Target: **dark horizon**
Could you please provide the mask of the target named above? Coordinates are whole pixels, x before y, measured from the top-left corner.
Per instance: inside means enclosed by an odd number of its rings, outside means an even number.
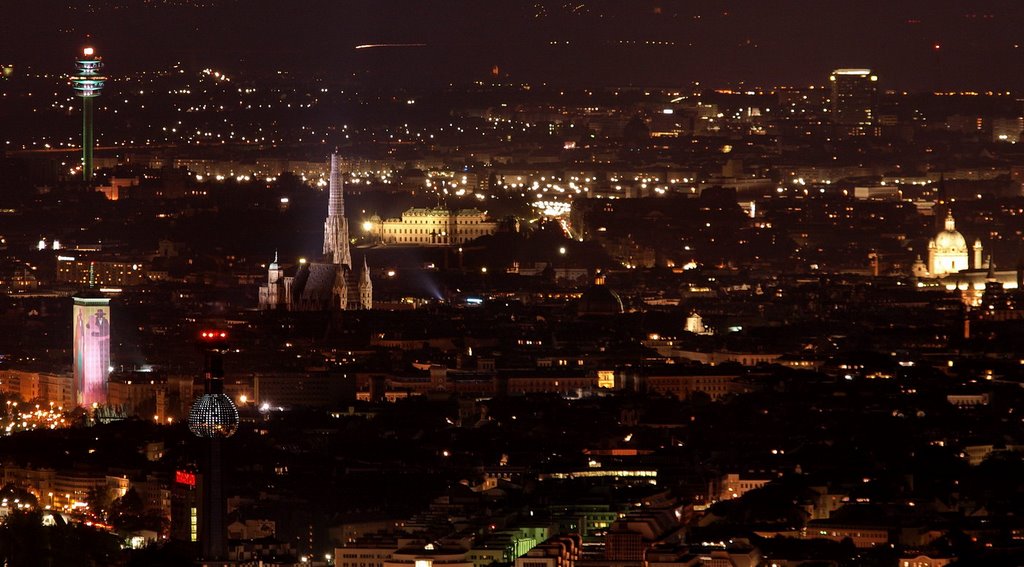
[[[897,6],[879,1],[847,3],[786,0],[769,4],[750,1],[698,4],[676,0],[480,3],[463,0],[435,3],[307,0],[296,4],[259,0],[165,0],[157,5],[127,0],[74,1],[44,0],[10,8],[13,14],[0,28],[2,63],[59,73],[68,71],[74,52],[88,42],[106,57],[110,74],[159,68],[179,61],[191,66],[218,66],[238,73],[278,69],[333,79],[403,86],[431,85],[490,79],[495,65],[502,80],[575,86],[627,85],[748,84],[761,86],[823,84],[831,68],[868,66],[877,72],[885,89],[907,90],[1024,88],[1024,7],[1011,1],[953,2],[906,1]],[[355,49],[358,44],[423,44],[427,47]]]

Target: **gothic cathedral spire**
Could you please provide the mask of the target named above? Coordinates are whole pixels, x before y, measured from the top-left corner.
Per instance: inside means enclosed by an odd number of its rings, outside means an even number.
[[[344,210],[344,200],[343,185],[338,164],[338,158],[337,154],[332,154],[329,182],[329,193],[328,214],[324,226],[324,237],[323,254],[329,262],[352,269],[352,262],[349,241],[349,232]]]

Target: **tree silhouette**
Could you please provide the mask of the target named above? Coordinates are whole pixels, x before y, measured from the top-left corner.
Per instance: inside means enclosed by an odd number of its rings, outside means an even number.
[[[130,488],[123,496],[115,500],[110,506],[109,519],[110,523],[118,529],[126,531],[134,531],[143,528],[144,504],[139,494],[134,488]]]

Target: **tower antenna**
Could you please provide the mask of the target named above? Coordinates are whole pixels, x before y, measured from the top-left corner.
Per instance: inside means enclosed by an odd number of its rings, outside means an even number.
[[[97,55],[94,47],[88,46],[83,48],[76,62],[77,74],[71,77],[71,84],[76,95],[82,99],[83,107],[82,146],[82,179],[87,184],[91,184],[93,180],[93,153],[95,144],[93,128],[93,115],[94,99],[99,96],[107,80],[101,73],[103,65],[102,58]]]

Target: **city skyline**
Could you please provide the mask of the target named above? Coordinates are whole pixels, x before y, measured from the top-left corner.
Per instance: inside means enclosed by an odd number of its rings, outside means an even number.
[[[959,567],[1024,563],[1024,111],[1017,40],[1024,8],[1008,2],[875,2],[495,1],[43,0],[9,9],[18,25],[0,28],[0,345],[0,563],[5,566],[400,567]]]

